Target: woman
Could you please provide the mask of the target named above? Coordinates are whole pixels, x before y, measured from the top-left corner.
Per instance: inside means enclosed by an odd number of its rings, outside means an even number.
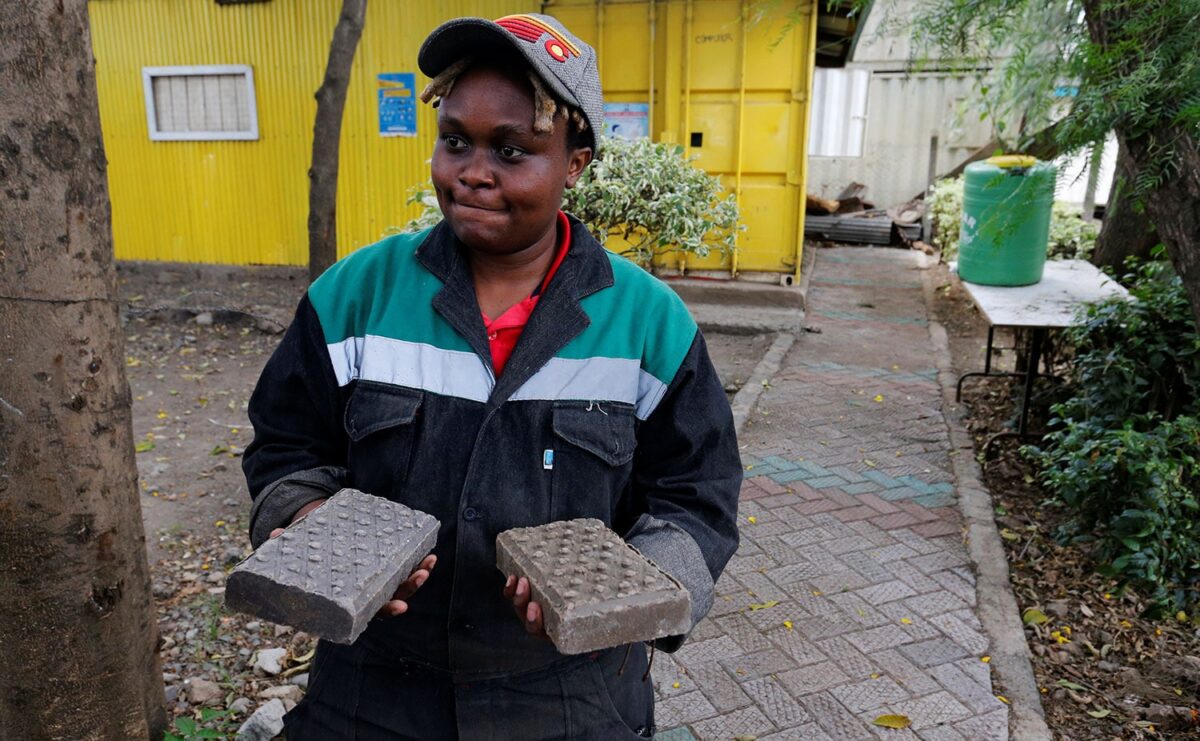
[[[495,537],[504,530],[581,517],[600,518],[689,589],[696,623],[711,607],[714,582],[737,546],[736,509],[741,473],[730,410],[697,327],[674,292],[636,266],[605,251],[578,221],[560,212],[563,190],[575,184],[596,150],[604,112],[594,51],[548,16],[524,15],[492,20],[454,19],[430,33],[419,54],[419,68],[433,80],[421,97],[437,106],[438,134],[430,171],[445,221],[422,233],[389,237],[338,262],[310,287],[287,334],[265,369],[249,405],[256,436],[243,465],[253,497],[251,536],[255,546],[347,485],[428,512],[442,521],[437,546],[352,647],[320,643],[307,696],[286,718],[288,738],[632,738],[653,736],[653,697],[645,645],[638,644],[582,656],[562,656],[545,637],[540,605],[530,600],[529,584],[496,571]],[[679,648],[685,635],[655,641],[665,651]]]

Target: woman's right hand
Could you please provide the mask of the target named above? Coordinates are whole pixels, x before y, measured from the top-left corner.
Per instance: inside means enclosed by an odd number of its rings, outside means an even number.
[[[408,610],[407,601],[428,578],[436,563],[436,556],[431,554],[421,561],[416,568],[405,581],[400,584],[390,600],[386,602],[376,613],[376,617],[388,617],[400,615]],[[311,512],[321,506],[328,499],[322,498],[313,501],[303,506],[291,519],[289,526],[301,520]],[[285,528],[276,528],[269,533],[269,538],[274,538],[285,532]]]

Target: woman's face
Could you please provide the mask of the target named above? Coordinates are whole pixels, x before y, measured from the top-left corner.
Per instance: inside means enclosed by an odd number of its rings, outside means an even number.
[[[478,66],[464,72],[438,107],[438,137],[432,160],[431,173],[441,211],[458,238],[471,249],[494,256],[515,254],[548,238],[553,245],[556,220],[564,189],[573,186],[593,155],[590,148],[568,151],[566,140],[567,120],[557,116],[551,133],[534,133],[534,97],[531,83],[500,69]]]

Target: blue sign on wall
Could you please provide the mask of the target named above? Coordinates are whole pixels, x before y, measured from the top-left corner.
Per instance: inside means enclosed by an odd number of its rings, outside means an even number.
[[[417,133],[415,77],[415,73],[379,73],[378,78],[378,100],[380,136],[400,136],[415,137]]]

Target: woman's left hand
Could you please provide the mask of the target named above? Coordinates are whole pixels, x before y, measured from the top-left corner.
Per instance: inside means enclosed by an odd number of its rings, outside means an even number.
[[[531,600],[531,589],[527,578],[523,577],[518,578],[511,575],[507,577],[503,593],[505,598],[512,602],[514,612],[523,625],[528,634],[549,640],[549,636],[545,633],[542,609],[539,603]]]

